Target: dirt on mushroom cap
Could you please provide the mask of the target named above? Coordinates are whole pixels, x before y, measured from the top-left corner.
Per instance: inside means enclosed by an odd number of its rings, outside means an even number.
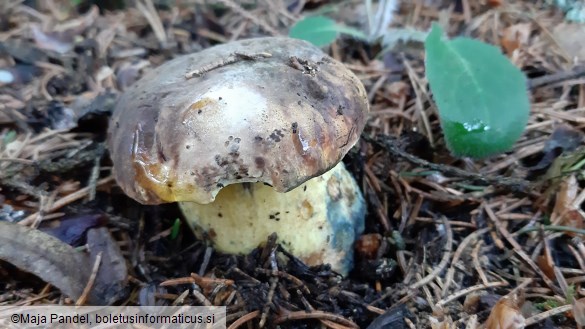
[[[140,202],[150,204],[179,201],[212,202],[217,193],[223,186],[241,182],[262,182],[272,185],[278,192],[285,192],[326,171],[337,163],[356,142],[364,126],[369,109],[365,90],[358,78],[340,63],[305,41],[286,38],[258,38],[229,43],[207,49],[201,52],[180,57],[164,64],[147,74],[120,97],[111,121],[108,139],[117,181],[128,195]]]

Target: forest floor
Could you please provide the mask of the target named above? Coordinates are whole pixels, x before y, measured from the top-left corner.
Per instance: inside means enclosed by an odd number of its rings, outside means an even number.
[[[116,185],[106,144],[108,120],[118,95],[148,71],[177,56],[235,40],[265,36],[286,36],[291,26],[307,15],[321,13],[345,25],[367,32],[366,1],[280,0],[155,1],[151,0],[121,1],[19,1],[1,1],[0,7],[0,224],[11,223],[0,235],[0,305],[62,304],[169,305],[227,305],[229,328],[483,328],[568,328],[585,322],[585,276],[583,138],[585,131],[585,25],[568,22],[562,9],[543,1],[518,1],[512,0],[402,1],[390,25],[402,39],[391,48],[341,35],[323,50],[352,70],[365,85],[372,109],[362,138],[344,160],[362,188],[368,207],[365,232],[356,245],[355,269],[345,278],[322,266],[310,269],[271,243],[245,256],[223,255],[192,235],[175,203],[144,207],[131,199]],[[436,108],[425,77],[424,48],[412,31],[426,32],[434,20],[442,23],[450,37],[467,36],[495,45],[530,79],[531,116],[522,136],[508,153],[480,160],[453,157],[445,145]],[[48,243],[47,234],[89,255],[86,268]],[[57,259],[55,267],[39,268],[40,259]],[[63,276],[74,282],[60,287]],[[87,277],[98,276],[88,285]]]

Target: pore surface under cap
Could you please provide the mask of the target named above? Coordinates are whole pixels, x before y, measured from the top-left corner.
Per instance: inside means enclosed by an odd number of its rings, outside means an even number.
[[[355,75],[340,63],[305,41],[286,38],[259,38],[234,42],[213,47],[200,52],[176,58],[149,72],[121,96],[114,111],[109,132],[109,145],[117,181],[127,194],[138,201],[147,204],[179,201],[212,202],[220,189],[229,184],[244,182],[264,182],[271,185],[279,192],[285,192],[328,170],[336,164],[356,142],[364,126],[369,109],[364,87]],[[185,75],[194,71],[199,72],[189,79]],[[251,60],[253,54],[264,54]]]

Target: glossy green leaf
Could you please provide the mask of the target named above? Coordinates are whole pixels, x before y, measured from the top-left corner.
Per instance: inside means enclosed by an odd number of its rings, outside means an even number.
[[[360,31],[347,26],[339,25],[333,20],[324,16],[310,16],[299,21],[289,30],[289,36],[293,38],[305,40],[310,42],[316,46],[320,47],[328,45],[334,41],[339,33],[347,34],[360,39],[366,39],[367,37],[364,33]]]
[[[449,40],[444,37],[442,29],[434,23],[433,27],[425,42],[426,56],[425,64],[427,77],[437,105],[447,146],[454,155],[477,158],[486,157],[508,151],[522,134],[528,120],[530,109],[526,79],[523,73],[506,58],[497,47],[475,40],[463,37]]]

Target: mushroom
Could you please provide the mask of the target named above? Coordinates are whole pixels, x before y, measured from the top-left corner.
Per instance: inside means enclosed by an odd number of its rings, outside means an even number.
[[[340,161],[359,139],[369,110],[368,100],[362,83],[352,72],[314,46],[302,40],[270,37],[230,42],[172,60],[149,72],[120,96],[113,114],[108,134],[108,142],[117,182],[127,195],[143,204],[178,203],[186,219],[196,231],[206,233],[218,251],[233,253],[246,253],[265,241],[268,235],[275,232],[280,243],[290,252],[310,265],[330,264],[335,271],[345,275],[352,267],[354,241],[364,229],[365,205],[358,186]]]

